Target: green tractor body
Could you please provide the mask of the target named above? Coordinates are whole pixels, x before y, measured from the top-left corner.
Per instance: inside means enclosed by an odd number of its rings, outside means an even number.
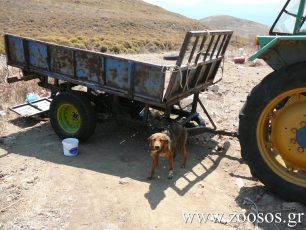
[[[263,59],[274,71],[263,79],[250,93],[240,113],[239,120],[239,139],[241,147],[241,153],[243,158],[250,168],[252,175],[256,177],[272,191],[280,196],[293,201],[298,201],[306,204],[306,34],[304,28],[304,24],[306,17],[305,4],[305,0],[288,0],[270,30],[269,36],[258,36],[259,51],[248,60]]]
[[[258,36],[257,39],[260,50],[255,54],[248,59],[252,61],[257,58],[262,59],[268,64],[275,70],[279,70],[283,67],[291,65],[295,63],[306,61],[306,30],[304,30],[304,25],[306,13],[305,10],[305,0],[288,0],[278,16],[276,20],[271,28],[268,36]]]

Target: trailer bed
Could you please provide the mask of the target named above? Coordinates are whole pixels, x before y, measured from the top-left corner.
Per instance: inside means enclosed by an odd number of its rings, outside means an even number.
[[[8,34],[5,35],[5,41],[8,64],[22,69],[26,75],[41,77],[50,77],[59,80],[79,85],[85,86],[93,90],[97,90],[153,105],[164,107],[174,104],[181,99],[200,91],[213,84],[215,76],[219,68],[233,31],[192,31],[187,33],[178,57],[177,61],[164,61],[161,56],[160,61],[141,60],[137,60],[119,56],[68,47],[22,37]]]

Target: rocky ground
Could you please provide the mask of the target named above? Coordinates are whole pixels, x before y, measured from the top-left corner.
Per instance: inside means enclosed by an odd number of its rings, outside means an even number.
[[[173,180],[167,180],[167,161],[161,160],[154,180],[146,181],[150,165],[147,140],[150,132],[137,125],[119,125],[112,121],[104,122],[98,125],[94,136],[86,143],[80,145],[78,157],[68,158],[63,155],[61,140],[55,135],[47,119],[18,118],[6,110],[7,104],[5,98],[1,97],[2,111],[0,121],[2,126],[0,141],[0,229],[177,229],[289,229],[306,229],[306,208],[303,204],[288,202],[276,197],[250,175],[249,169],[241,160],[239,143],[237,138],[206,134],[190,138],[187,145],[188,155],[188,164],[186,169],[179,169],[180,154],[175,162],[175,171]],[[225,61],[224,80],[200,96],[219,128],[235,132],[238,127],[238,113],[245,100],[247,93],[265,76],[272,70],[261,63],[252,68],[249,64],[236,65],[229,60]],[[281,213],[282,223],[269,223],[269,219],[263,223],[254,222],[251,216],[256,213],[263,213],[265,217],[270,214]],[[188,213],[210,215],[207,222],[196,214],[192,223],[186,219]],[[213,221],[213,214],[225,215],[221,221]],[[300,224],[297,218],[299,214],[301,218]],[[250,222],[244,218],[249,217]]]

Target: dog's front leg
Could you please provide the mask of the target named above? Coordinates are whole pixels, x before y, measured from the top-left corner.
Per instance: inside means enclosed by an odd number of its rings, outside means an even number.
[[[158,154],[157,156],[153,156],[152,159],[152,165],[150,174],[147,179],[149,180],[153,179],[153,176],[155,172],[155,170],[158,164]]]
[[[173,177],[173,158],[172,154],[169,154],[167,157],[167,158],[169,165],[169,172],[168,179],[172,179]]]

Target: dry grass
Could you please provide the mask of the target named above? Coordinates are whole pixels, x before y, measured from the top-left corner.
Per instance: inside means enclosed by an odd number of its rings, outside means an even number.
[[[74,47],[98,50],[99,51],[117,53],[121,52],[130,53],[141,52],[145,50],[153,51],[174,49],[181,44],[184,33],[189,30],[196,29],[205,29],[206,27],[198,21],[189,19],[180,15],[166,11],[161,8],[151,5],[139,0],[120,0],[116,1],[106,0],[101,1],[97,0],[29,0],[25,1],[13,0],[4,0],[0,2],[0,34],[7,33],[12,33],[44,40]],[[4,52],[2,39],[0,45],[0,52]]]

